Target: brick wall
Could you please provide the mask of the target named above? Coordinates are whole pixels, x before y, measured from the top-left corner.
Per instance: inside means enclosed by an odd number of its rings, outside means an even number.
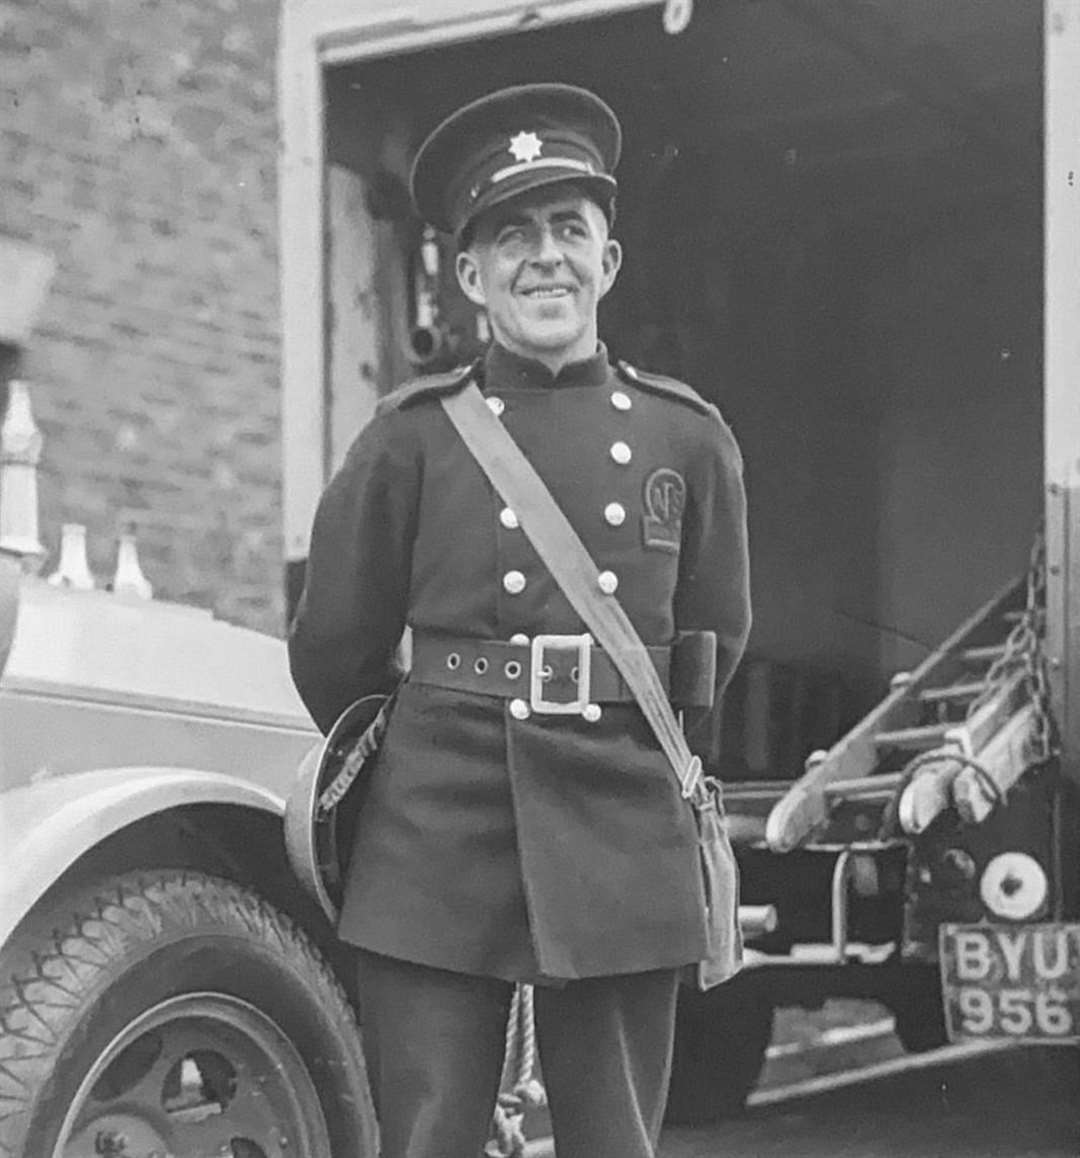
[[[275,193],[276,134],[273,82],[277,11],[276,0],[0,0],[0,230],[48,249],[57,257],[57,277],[23,365],[45,440],[42,468],[42,539],[55,551],[63,520],[87,524],[91,567],[103,582],[113,571],[117,524],[136,522],[144,569],[160,595],[210,607],[226,619],[277,632],[283,624]]]

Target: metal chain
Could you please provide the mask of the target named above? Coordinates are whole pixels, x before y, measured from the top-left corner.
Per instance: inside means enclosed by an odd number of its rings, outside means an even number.
[[[966,712],[968,720],[1019,670],[1023,671],[1026,690],[1035,710],[1035,735],[1028,767],[1044,764],[1056,753],[1056,733],[1050,707],[1044,648],[1046,591],[1045,535],[1041,524],[1037,530],[1031,551],[1026,579],[1025,606],[1020,619],[1009,633],[1000,656],[990,665],[978,694],[971,702]],[[994,808],[1004,803],[1001,790],[985,768],[968,753],[959,752],[953,747],[946,746],[917,755],[904,767],[901,781],[884,812],[878,840],[893,839],[898,824],[900,799],[905,790],[923,767],[948,761],[972,770]]]
[[[1046,623],[1046,548],[1044,531],[1040,525],[1032,553],[1032,565],[1029,570],[1027,617],[1031,617],[1034,645],[1027,657],[1027,679],[1029,691],[1036,710],[1036,743],[1039,762],[1045,762],[1057,753],[1056,731],[1051,711],[1046,658],[1044,646]]]
[[[1007,637],[1003,653],[990,667],[985,676],[982,689],[967,708],[968,719],[992,697],[999,687],[1021,667],[1025,673],[1025,682],[1029,697],[1036,710],[1036,737],[1033,763],[1043,763],[1055,754],[1055,730],[1051,714],[1044,649],[1046,584],[1045,534],[1040,524],[1032,546],[1027,574],[1025,607],[1021,617]]]

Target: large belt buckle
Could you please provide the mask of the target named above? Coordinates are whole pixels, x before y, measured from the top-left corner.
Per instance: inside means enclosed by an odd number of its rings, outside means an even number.
[[[580,635],[544,634],[535,636],[531,642],[530,682],[529,686],[530,706],[533,712],[540,714],[583,714],[590,701],[590,684],[592,637],[588,632]],[[546,700],[543,694],[543,684],[552,672],[545,662],[546,651],[577,651],[576,678],[576,699],[563,702]]]

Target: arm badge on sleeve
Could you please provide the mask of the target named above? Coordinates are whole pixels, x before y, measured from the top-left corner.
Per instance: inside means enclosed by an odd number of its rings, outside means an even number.
[[[682,521],[686,503],[686,484],[681,474],[672,468],[664,467],[654,471],[646,478],[644,486],[644,499],[643,534],[645,547],[673,553],[678,552],[681,539]]]

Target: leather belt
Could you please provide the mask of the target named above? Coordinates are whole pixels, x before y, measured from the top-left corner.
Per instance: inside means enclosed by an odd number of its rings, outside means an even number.
[[[635,702],[635,697],[618,672],[608,655],[585,635],[538,635],[527,643],[416,633],[412,641],[411,681],[493,697],[527,700],[533,711],[543,714],[580,714],[588,704]],[[712,705],[715,685],[716,639],[713,632],[684,632],[672,646],[653,646],[646,648],[668,696],[677,707],[707,707]]]

